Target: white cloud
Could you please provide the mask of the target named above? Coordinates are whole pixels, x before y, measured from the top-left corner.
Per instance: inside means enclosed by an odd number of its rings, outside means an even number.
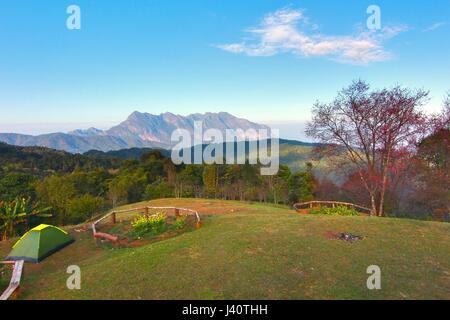
[[[448,24],[446,23],[448,22],[446,22],[440,21],[442,22],[437,22],[426,28],[421,31],[426,32],[428,32],[433,31],[442,27]]]
[[[251,40],[237,43],[218,45],[217,47],[229,52],[243,54],[250,56],[271,56],[280,53],[285,52],[307,57],[319,56],[324,57],[343,63],[364,65],[377,61],[382,61],[390,59],[392,55],[384,49],[383,42],[407,30],[407,26],[387,26],[380,30],[370,30],[362,31],[355,35],[339,36],[329,36],[318,33],[318,26],[314,23],[309,29],[309,33],[300,29],[310,23],[302,10],[284,9],[265,15],[258,27],[246,30],[251,36]]]

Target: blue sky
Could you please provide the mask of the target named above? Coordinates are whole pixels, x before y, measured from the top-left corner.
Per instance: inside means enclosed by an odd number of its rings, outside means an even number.
[[[73,0],[9,1],[1,0],[0,8],[0,132],[41,133],[93,126],[104,128],[123,120],[134,110],[158,114],[167,111],[184,115],[197,112],[227,111],[238,116],[283,127],[282,136],[300,138],[296,124],[309,119],[309,111],[315,100],[330,100],[339,89],[357,78],[365,79],[376,88],[398,84],[431,90],[431,99],[426,111],[438,111],[446,91],[450,90],[450,0],[419,1],[415,0],[383,1],[342,0],[338,1],[318,0],[287,1],[275,0],[248,0],[236,1],[214,0],[95,0]],[[369,32],[366,26],[367,6],[377,4],[381,10],[381,30]],[[77,4],[81,10],[81,30],[66,29],[67,6]]]

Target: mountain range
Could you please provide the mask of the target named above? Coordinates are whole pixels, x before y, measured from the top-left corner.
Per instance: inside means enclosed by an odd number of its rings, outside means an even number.
[[[171,140],[172,132],[178,129],[186,129],[191,135],[192,139],[194,135],[194,123],[200,120],[203,124],[203,130],[214,129],[220,130],[225,137],[225,129],[241,129],[245,131],[249,129],[270,129],[267,126],[236,117],[226,112],[201,114],[197,113],[186,116],[176,115],[169,112],[157,115],[135,111],[122,123],[107,130],[92,128],[85,130],[76,130],[66,133],[53,133],[34,136],[30,135],[11,133],[0,133],[0,141],[11,145],[24,146],[40,146],[75,153],[83,153],[92,150],[96,150],[105,152],[115,150],[134,148],[154,148],[169,149],[173,144]],[[252,139],[257,137],[251,136],[240,136],[239,139],[247,138]]]

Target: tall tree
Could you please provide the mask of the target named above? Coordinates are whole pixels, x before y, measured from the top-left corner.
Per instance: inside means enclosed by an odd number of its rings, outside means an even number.
[[[314,199],[314,194],[315,184],[314,177],[312,171],[312,165],[308,162],[306,170],[302,172],[298,172],[291,175],[288,180],[289,192],[288,199],[290,203],[310,201]]]
[[[180,196],[195,197],[200,197],[201,192],[203,185],[203,165],[190,164],[186,165],[180,175],[181,181],[183,185],[183,192]]]
[[[291,175],[291,172],[288,166],[284,165],[280,165],[279,171],[276,175],[264,176],[263,179],[268,181],[268,188],[271,193],[271,197],[274,203],[277,204],[281,202],[286,203],[288,202],[289,188],[288,182]]]
[[[217,197],[218,189],[218,173],[217,166],[214,164],[210,165],[205,165],[203,171],[203,180],[205,196],[215,198]]]
[[[437,128],[435,128],[435,131],[442,129],[450,129],[450,92],[449,90],[444,100],[444,104],[443,109],[440,115],[438,115],[438,119],[441,119],[439,124]]]
[[[312,110],[313,118],[307,127],[307,134],[323,143],[327,144],[329,151],[346,150],[342,154],[356,169],[362,184],[369,196],[373,215],[382,216],[389,172],[396,160],[396,153],[414,145],[423,135],[426,118],[419,109],[427,100],[428,92],[421,90],[412,90],[398,86],[392,88],[371,91],[369,86],[366,82],[359,80],[354,82],[348,87],[343,89],[331,103],[316,103]]]
[[[426,138],[420,143],[416,157],[420,160],[417,164],[415,168],[418,173],[421,188],[417,191],[417,199],[421,199],[426,205],[425,207],[431,211],[435,219],[441,220],[445,220],[445,217],[449,215],[450,211],[450,133],[450,129],[441,129]]]
[[[66,224],[69,212],[68,211],[68,204],[71,199],[76,196],[77,192],[72,180],[67,175],[61,176],[57,175],[53,175],[46,178],[41,182],[37,184],[36,189],[37,194],[39,199],[43,202],[44,205],[52,207],[55,213],[55,218],[59,224]]]

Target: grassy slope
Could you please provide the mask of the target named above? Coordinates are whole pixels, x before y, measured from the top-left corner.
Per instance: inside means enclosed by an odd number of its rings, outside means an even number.
[[[26,265],[22,297],[28,299],[271,299],[380,299],[391,298],[398,299],[431,298],[450,299],[450,224],[404,220],[357,217],[330,217],[298,215],[285,208],[243,203],[193,200],[158,200],[154,204],[180,205],[199,209],[205,219],[203,229],[143,247],[130,249],[104,249],[96,246],[88,232],[77,233],[78,241],[66,249],[50,257],[38,266]],[[82,291],[70,291],[66,289],[66,266],[77,263],[82,269]],[[382,268],[382,291],[370,291],[366,289],[366,267],[374,263]],[[328,232],[345,232],[365,235],[367,239],[352,244],[327,238]],[[4,243],[0,248],[0,253],[5,254],[7,249]]]

